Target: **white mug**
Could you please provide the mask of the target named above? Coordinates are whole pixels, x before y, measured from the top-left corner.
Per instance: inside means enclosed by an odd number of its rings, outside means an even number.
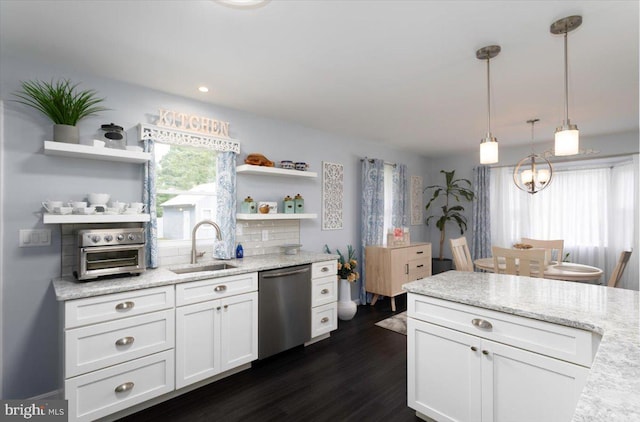
[[[66,207],[62,206],[60,207],[54,207],[53,209],[53,213],[58,214],[64,215],[71,214],[73,210],[73,208],[71,207]]]
[[[42,202],[42,205],[49,213],[53,213],[55,208],[59,208],[64,206],[63,201],[56,201],[48,200],[44,202]]]
[[[123,202],[117,201],[112,201],[111,203],[111,207],[115,209],[119,212],[123,212],[127,207],[127,204]]]
[[[69,201],[68,204],[69,207],[76,208],[86,208],[88,203],[85,201]]]
[[[144,212],[145,208],[145,204],[141,202],[133,202],[129,204],[129,208],[130,210],[134,210],[136,213],[140,213]]]

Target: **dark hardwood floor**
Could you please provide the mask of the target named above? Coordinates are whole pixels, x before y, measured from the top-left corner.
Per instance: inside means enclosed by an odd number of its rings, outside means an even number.
[[[123,421],[232,421],[420,421],[407,406],[406,367],[406,336],[375,326],[377,322],[392,315],[389,298],[377,303],[375,307],[359,306],[355,318],[350,321],[339,321],[338,330],[333,332],[330,338],[304,348],[298,347],[261,361],[254,362],[252,368],[127,417]],[[397,297],[397,313],[406,310],[406,297]]]

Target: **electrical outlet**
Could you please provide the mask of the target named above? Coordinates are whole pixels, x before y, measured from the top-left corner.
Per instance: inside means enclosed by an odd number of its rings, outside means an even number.
[[[47,246],[51,245],[51,229],[41,229],[37,230],[25,229],[20,229],[19,232],[19,247],[30,247]]]
[[[262,241],[268,241],[269,239],[269,231],[267,229],[263,229],[262,232]]]

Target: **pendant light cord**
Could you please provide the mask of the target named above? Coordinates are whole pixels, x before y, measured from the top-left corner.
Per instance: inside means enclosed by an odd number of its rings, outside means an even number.
[[[490,120],[491,111],[490,92],[490,58],[487,58],[487,93],[488,91],[487,100],[487,137],[491,137]]]
[[[568,93],[568,36],[568,31],[565,31],[564,36],[564,68],[565,90],[565,123],[568,127],[569,123],[569,116]]]

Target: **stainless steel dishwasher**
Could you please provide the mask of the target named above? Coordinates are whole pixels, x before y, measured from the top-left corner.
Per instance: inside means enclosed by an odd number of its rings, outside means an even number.
[[[311,339],[311,267],[309,264],[259,272],[258,281],[259,310],[258,333],[259,342],[258,353],[258,358],[263,359],[280,352],[305,343]]]

